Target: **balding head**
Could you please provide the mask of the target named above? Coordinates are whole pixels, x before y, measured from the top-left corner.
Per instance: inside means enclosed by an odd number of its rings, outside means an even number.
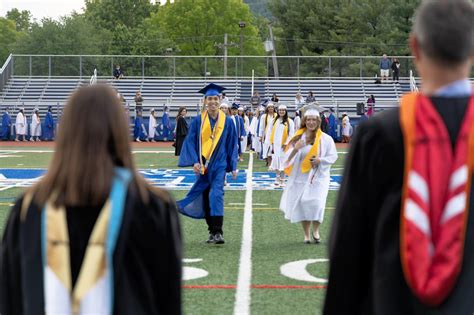
[[[412,32],[418,43],[420,49],[429,58],[446,65],[457,65],[462,63],[473,56],[474,50],[474,4],[469,0],[424,0],[416,12]]]

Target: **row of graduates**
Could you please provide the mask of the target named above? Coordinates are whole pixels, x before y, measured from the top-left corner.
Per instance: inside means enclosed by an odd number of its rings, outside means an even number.
[[[294,121],[289,118],[286,106],[280,104],[277,115],[272,102],[268,103],[265,115],[256,114],[250,125],[244,114],[244,109],[235,103],[230,108],[227,102],[221,102],[219,95],[224,88],[211,83],[199,92],[205,95],[205,107],[200,115],[193,119],[181,151],[178,165],[182,167],[192,166],[197,177],[195,183],[185,198],[177,202],[180,213],[198,219],[205,219],[208,226],[209,236],[207,244],[224,244],[223,230],[224,208],[224,188],[228,172],[235,180],[238,161],[242,161],[242,152],[246,149],[247,130],[252,137],[252,131],[258,138],[256,145],[258,154],[271,160],[269,169],[277,171],[276,187],[282,183],[283,171],[290,175],[290,182],[282,197],[280,208],[287,219],[294,223],[302,222],[305,243],[310,243],[311,236],[316,243],[320,243],[319,226],[323,220],[330,179],[329,173],[331,165],[337,160],[337,152],[332,137],[321,131],[321,115],[316,105],[306,108],[304,116],[296,131]],[[311,225],[314,229],[310,237]],[[253,128],[257,124],[257,131]]]
[[[56,126],[55,120],[52,113],[52,107],[49,105],[45,118],[44,123],[42,123],[38,109],[35,109],[31,117],[31,123],[29,124],[23,108],[20,108],[16,116],[14,125],[8,108],[6,108],[2,116],[2,124],[0,130],[0,139],[4,141],[10,141],[15,134],[15,141],[27,141],[26,137],[30,135],[30,141],[41,141],[41,139],[48,141],[54,140],[54,137]]]
[[[137,114],[134,120],[133,139],[137,142],[146,141],[152,142],[156,142],[159,132],[161,126],[163,140],[166,141],[173,138],[172,130],[168,107],[165,106],[161,122],[161,125],[159,125],[156,115],[156,111],[153,107],[150,111],[148,122],[148,126],[146,126],[143,118],[143,114],[141,110],[137,110]]]

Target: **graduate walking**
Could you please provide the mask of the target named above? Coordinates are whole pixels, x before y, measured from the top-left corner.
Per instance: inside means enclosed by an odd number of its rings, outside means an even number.
[[[175,156],[179,156],[180,155],[182,146],[186,137],[188,133],[188,124],[186,120],[187,111],[186,107],[180,107],[178,111],[178,114],[176,118],[176,133],[174,146],[175,148]]]
[[[323,221],[330,180],[330,166],[335,163],[338,157],[334,141],[330,136],[322,132],[320,127],[321,123],[320,113],[315,106],[308,105],[304,110],[301,126],[289,143],[284,162],[285,172],[289,175],[288,184],[283,192],[280,204],[280,209],[284,214],[286,219],[293,223],[301,222],[304,234],[304,243],[309,244],[312,240],[316,243],[320,243],[321,239],[319,228]],[[313,229],[311,234],[311,225]]]
[[[197,177],[196,181],[186,197],[178,202],[179,211],[183,214],[196,219],[205,219],[208,227],[209,237],[206,242],[210,244],[224,244],[223,230],[224,208],[224,183],[226,172],[231,172],[234,179],[237,175],[238,147],[238,139],[232,119],[219,109],[219,95],[225,88],[212,83],[198,91],[204,95],[204,103],[205,107],[201,114],[194,118],[192,122],[182,148],[178,165],[182,167],[192,166]]]
[[[43,139],[47,141],[51,141],[54,140],[55,124],[54,118],[52,114],[52,106],[48,106],[48,110],[46,114],[44,126]]]
[[[5,111],[2,116],[2,126],[0,132],[0,139],[2,140],[6,140],[6,141],[10,140],[11,134],[11,127],[12,123],[11,122],[11,118],[8,111],[8,108],[6,108]]]

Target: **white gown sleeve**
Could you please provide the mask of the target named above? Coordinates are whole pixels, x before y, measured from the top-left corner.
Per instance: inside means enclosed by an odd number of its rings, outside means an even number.
[[[333,140],[330,136],[325,137],[321,140],[325,143],[324,145],[326,154],[325,155],[320,157],[321,165],[331,165],[335,163],[338,157],[337,149]]]

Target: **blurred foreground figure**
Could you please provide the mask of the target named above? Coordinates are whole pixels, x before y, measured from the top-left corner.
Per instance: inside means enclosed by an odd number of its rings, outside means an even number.
[[[95,85],[79,89],[69,100],[62,118],[54,155],[47,173],[36,185],[29,189],[17,201],[11,211],[2,241],[0,279],[0,311],[1,315],[18,314],[181,314],[181,237],[176,206],[167,192],[152,187],[138,174],[131,154],[127,124],[124,118],[123,109],[116,95],[109,87]],[[77,120],[82,122],[78,127]]]
[[[409,43],[422,84],[422,92],[407,95],[402,99],[400,109],[381,113],[360,126],[350,151],[338,200],[330,244],[330,267],[328,288],[324,310],[324,314],[474,314],[474,208],[472,179],[474,168],[474,98],[469,78],[474,52],[474,4],[468,0],[423,1],[416,14]]]

